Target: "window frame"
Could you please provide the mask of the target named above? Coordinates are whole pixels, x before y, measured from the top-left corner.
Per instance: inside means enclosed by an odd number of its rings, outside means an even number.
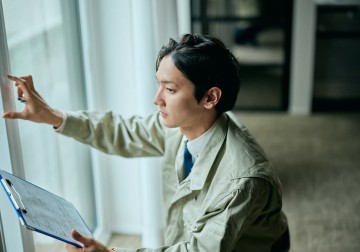
[[[61,1],[61,7],[63,11],[63,17],[65,21],[66,32],[77,36],[70,36],[65,42],[71,51],[66,53],[71,57],[68,68],[69,74],[75,83],[84,83],[84,86],[79,85],[71,95],[75,95],[70,99],[76,101],[74,106],[79,107],[83,101],[86,106],[89,102],[89,98],[85,97],[88,92],[85,85],[86,73],[86,66],[82,53],[84,52],[83,45],[84,40],[81,32],[84,27],[84,23],[88,18],[82,21],[81,19],[87,16],[91,10],[86,1]],[[0,221],[1,235],[4,237],[0,243],[0,250],[5,251],[13,251],[36,252],[33,234],[21,226],[10,204],[0,204]],[[2,120],[0,123],[0,134],[8,136],[0,144],[0,150],[4,150],[2,154],[2,165],[0,168],[22,178],[25,178],[25,172],[22,155],[19,130],[18,124],[17,120]],[[7,75],[11,73],[9,54],[2,1],[0,0],[0,78],[2,103],[0,106],[0,111],[16,111],[13,83],[8,80]],[[94,199],[95,203],[96,219],[94,237],[103,241],[107,241],[109,235],[106,235],[104,222],[101,218],[106,214],[101,214],[98,210],[102,200],[98,203],[99,194],[96,189],[101,187],[93,169],[93,173],[95,192]],[[90,164],[92,165],[97,162],[94,153],[89,151]],[[5,194],[0,193],[0,200],[5,199]],[[80,53],[79,57],[72,56],[76,53]],[[80,71],[82,74],[75,74]],[[83,93],[83,97],[78,96]]]
[[[1,222],[4,237],[3,251],[18,251],[22,250],[28,252],[34,252],[34,244],[32,234],[23,228],[17,219],[16,215],[14,215],[12,207],[10,204],[0,204]],[[5,127],[0,126],[1,130],[6,130],[6,139],[0,143],[4,149],[8,146],[9,151],[9,155],[5,155],[3,162],[5,166],[1,168],[10,172],[19,177],[24,177],[24,169],[21,150],[20,138],[18,128],[17,120],[6,120],[1,122]],[[13,86],[7,78],[7,75],[10,74],[10,65],[8,51],[7,40],[4,19],[2,3],[0,0],[0,67],[2,104],[0,106],[2,111],[11,111],[15,109],[15,103],[13,97]],[[5,199],[5,194],[2,193],[0,198]]]

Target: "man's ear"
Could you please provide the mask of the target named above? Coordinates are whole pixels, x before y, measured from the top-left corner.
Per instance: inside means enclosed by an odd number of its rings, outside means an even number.
[[[211,87],[207,92],[204,98],[205,98],[204,103],[204,107],[208,109],[214,108],[219,101],[221,97],[222,93],[221,89],[217,87]]]

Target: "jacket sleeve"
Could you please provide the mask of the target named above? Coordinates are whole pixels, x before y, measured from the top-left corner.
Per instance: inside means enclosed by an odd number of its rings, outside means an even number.
[[[278,198],[275,191],[267,181],[260,179],[245,178],[245,183],[236,189],[233,189],[228,195],[221,197],[197,222],[192,232],[191,241],[180,243],[170,246],[153,249],[117,249],[116,252],[134,252],[138,251],[151,252],[158,252],[162,251],[167,252],[198,251],[211,251],[213,252],[222,251],[226,252],[235,250],[238,251],[270,251],[273,243],[283,233],[283,227],[277,226],[278,220],[277,218],[281,218],[281,208],[278,207]]]
[[[160,121],[157,113],[144,118],[136,116],[126,119],[121,116],[114,115],[112,112],[101,113],[97,112],[78,111],[76,112],[66,112],[67,118],[61,134],[71,137],[81,142],[89,145],[103,152],[110,154],[119,155],[125,157],[142,157],[159,156],[163,155],[164,149],[164,129]]]

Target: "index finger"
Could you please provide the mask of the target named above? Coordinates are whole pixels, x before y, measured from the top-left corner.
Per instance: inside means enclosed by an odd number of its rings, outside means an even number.
[[[27,81],[21,78],[14,76],[8,75],[8,78],[13,81],[15,81],[18,88],[17,91],[18,93],[18,97],[22,97],[24,93],[27,96],[29,96],[29,90],[27,85]]]
[[[32,75],[28,75],[24,76],[20,76],[19,78],[26,81],[28,89],[35,90],[34,88]]]

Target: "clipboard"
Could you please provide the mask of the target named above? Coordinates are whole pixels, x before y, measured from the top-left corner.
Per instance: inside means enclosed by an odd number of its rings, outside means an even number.
[[[92,233],[72,203],[27,181],[20,178],[0,169],[0,177],[1,185],[14,208],[22,225],[28,229],[54,238],[80,248],[84,245],[73,239],[71,235],[71,230],[74,228],[83,235],[93,237]]]

